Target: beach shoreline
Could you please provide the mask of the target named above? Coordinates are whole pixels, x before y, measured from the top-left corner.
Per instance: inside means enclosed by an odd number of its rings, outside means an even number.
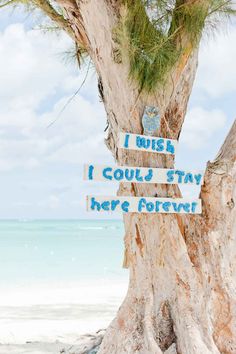
[[[116,279],[110,280],[99,279],[92,281],[90,280],[85,282],[69,283],[55,286],[47,284],[38,284],[31,287],[13,287],[12,290],[6,288],[0,294],[1,301],[0,312],[0,354],[96,354],[96,350],[101,343],[105,330],[109,325],[115,316],[125,296],[127,289],[127,279]]]
[[[35,341],[36,342],[27,341],[26,343],[20,344],[15,343],[15,344],[10,343],[8,344],[0,344],[0,354],[53,354],[96,354],[102,341],[103,337],[105,333],[105,330],[100,330],[95,333],[89,334],[85,334],[78,337],[73,343],[61,342],[57,340],[55,342],[51,342]]]

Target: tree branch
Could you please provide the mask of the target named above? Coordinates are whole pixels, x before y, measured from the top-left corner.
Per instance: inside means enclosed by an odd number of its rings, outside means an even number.
[[[33,4],[37,6],[39,8],[53,21],[57,23],[60,27],[61,28],[66,31],[69,36],[74,40],[75,40],[75,35],[70,25],[68,20],[67,20],[55,10],[53,6],[47,1],[43,0],[32,0]]]
[[[13,4],[17,1],[15,0],[10,0],[8,1],[7,1],[1,5],[0,4],[0,8],[2,8]]]
[[[215,160],[215,161],[221,159],[222,159],[230,163],[231,165],[235,163],[236,159],[236,120],[235,120],[225,140],[223,145],[220,150]]]

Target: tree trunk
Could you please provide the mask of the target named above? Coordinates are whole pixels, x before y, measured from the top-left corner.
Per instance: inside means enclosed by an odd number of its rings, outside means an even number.
[[[208,165],[202,190],[203,212],[201,216],[157,214],[151,215],[132,213],[124,215],[125,231],[125,247],[124,266],[130,269],[130,281],[127,296],[106,333],[99,354],[142,354],[177,353],[181,354],[236,353],[236,327],[235,323],[236,309],[235,300],[236,236],[235,213],[236,143],[236,125],[235,123],[216,160]],[[75,2],[71,0],[57,0],[65,8],[72,28],[78,41],[83,37],[98,74],[100,92],[106,109],[109,125],[109,133],[106,142],[116,161],[121,165],[163,167],[174,167],[173,157],[117,149],[117,135],[119,131],[134,133],[142,133],[141,118],[145,105],[159,106],[161,115],[161,126],[159,130],[159,136],[178,139],[180,134],[196,71],[198,50],[188,47],[167,79],[165,87],[157,89],[154,95],[143,95],[128,78],[129,66],[127,62],[118,60],[116,44],[112,38],[113,30],[122,7],[120,1],[96,0],[83,0]],[[180,197],[178,186],[124,183],[120,185],[119,195]]]

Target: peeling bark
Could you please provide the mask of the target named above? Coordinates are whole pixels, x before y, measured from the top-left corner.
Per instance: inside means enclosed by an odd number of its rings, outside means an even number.
[[[173,354],[232,354],[236,353],[236,307],[235,303],[236,241],[236,214],[235,210],[236,192],[235,184],[236,174],[236,122],[215,161],[208,164],[201,196],[203,203],[203,213],[199,216],[129,214],[124,216],[125,232],[125,247],[124,266],[129,268],[130,278],[128,293],[116,317],[108,328],[98,354]],[[121,165],[161,167],[173,167],[174,161],[172,157],[117,149],[117,135],[119,131],[142,133],[141,116],[145,105],[151,104],[160,107],[161,119],[160,136],[179,139],[197,67],[198,50],[189,47],[169,76],[164,88],[159,88],[152,97],[140,93],[135,85],[128,80],[128,63],[115,60],[116,45],[111,37],[119,16],[120,2],[104,0],[81,0],[73,3],[77,6],[77,12],[71,9],[71,1],[62,1],[66,10],[77,40],[81,40],[81,32],[86,40],[87,48],[95,66],[99,77],[100,94],[104,103],[109,124],[106,142],[116,161]],[[181,195],[177,186],[166,185],[122,183],[119,189],[119,195],[177,197]]]

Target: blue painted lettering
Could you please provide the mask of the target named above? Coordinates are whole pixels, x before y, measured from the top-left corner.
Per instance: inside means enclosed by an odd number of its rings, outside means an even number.
[[[137,181],[142,182],[143,181],[143,177],[141,176],[140,175],[140,169],[136,169],[135,177]]]
[[[167,173],[167,182],[170,183],[174,181],[174,175],[175,171],[173,170],[169,170]]]
[[[151,181],[153,176],[153,169],[149,169],[148,172],[148,173],[145,177],[145,181]]]
[[[178,175],[178,183],[182,183],[182,178],[185,174],[183,171],[177,170],[176,169],[175,174]]]
[[[112,180],[112,176],[111,176],[106,173],[111,172],[112,172],[112,168],[108,167],[106,168],[104,168],[103,171],[103,177],[107,179]]]
[[[181,209],[184,209],[184,204],[183,203],[179,203],[178,210],[178,212],[181,212]]]
[[[156,151],[163,151],[164,149],[164,139],[158,139],[156,142],[157,146]]]
[[[170,209],[171,203],[169,202],[164,202],[162,205],[163,210],[167,212],[169,212],[169,207]]]
[[[150,139],[142,138],[144,137],[137,136],[136,139],[136,144],[138,148],[142,148],[147,149],[150,147]]]
[[[172,154],[176,153],[175,152],[175,147],[173,146],[171,141],[169,139],[167,142],[166,151]]]
[[[138,206],[138,211],[141,212],[142,212],[143,207],[146,205],[146,199],[145,198],[141,198],[139,201]]]
[[[128,181],[132,181],[134,178],[134,170],[132,169],[128,170],[130,169],[125,169],[125,177]]]
[[[114,178],[118,181],[122,180],[124,177],[124,173],[122,169],[116,169],[114,173]]]
[[[101,206],[103,210],[108,211],[109,211],[110,203],[109,201],[106,201],[102,202]]]
[[[100,211],[101,207],[101,204],[95,200],[94,196],[92,199],[91,197],[91,209],[93,210],[97,209],[97,211]]]
[[[190,203],[185,203],[184,205],[183,203],[183,208],[186,213],[189,213],[190,211]]]
[[[195,213],[197,207],[197,203],[195,202],[193,202],[191,208],[192,213]]]
[[[93,176],[94,166],[92,165],[90,165],[88,171],[88,176],[89,180],[93,180]]]
[[[151,145],[152,150],[156,150],[156,140],[154,139],[152,139],[151,144],[152,142],[152,147]]]
[[[184,179],[184,183],[193,183],[194,182],[193,177],[194,176],[190,173],[187,173]]]
[[[124,201],[121,205],[122,210],[125,212],[129,212],[129,207],[130,203],[128,201]]]
[[[124,147],[127,148],[128,148],[129,144],[129,140],[130,136],[129,134],[126,134],[125,137]]]
[[[163,203],[159,201],[156,201],[155,206],[155,211],[158,212],[160,211],[160,205]]]
[[[111,203],[111,209],[113,212],[120,203],[120,201],[118,200],[112,200]]]
[[[149,201],[146,205],[146,206],[148,212],[152,212],[154,209],[154,203],[150,202]]]
[[[176,202],[172,202],[172,205],[175,212],[178,212],[178,207]]]
[[[136,145],[138,148],[142,148],[142,137],[141,139],[138,135],[136,138]]]
[[[195,181],[196,179],[196,184],[199,185],[201,183],[202,175],[200,174],[196,175],[194,175]]]

